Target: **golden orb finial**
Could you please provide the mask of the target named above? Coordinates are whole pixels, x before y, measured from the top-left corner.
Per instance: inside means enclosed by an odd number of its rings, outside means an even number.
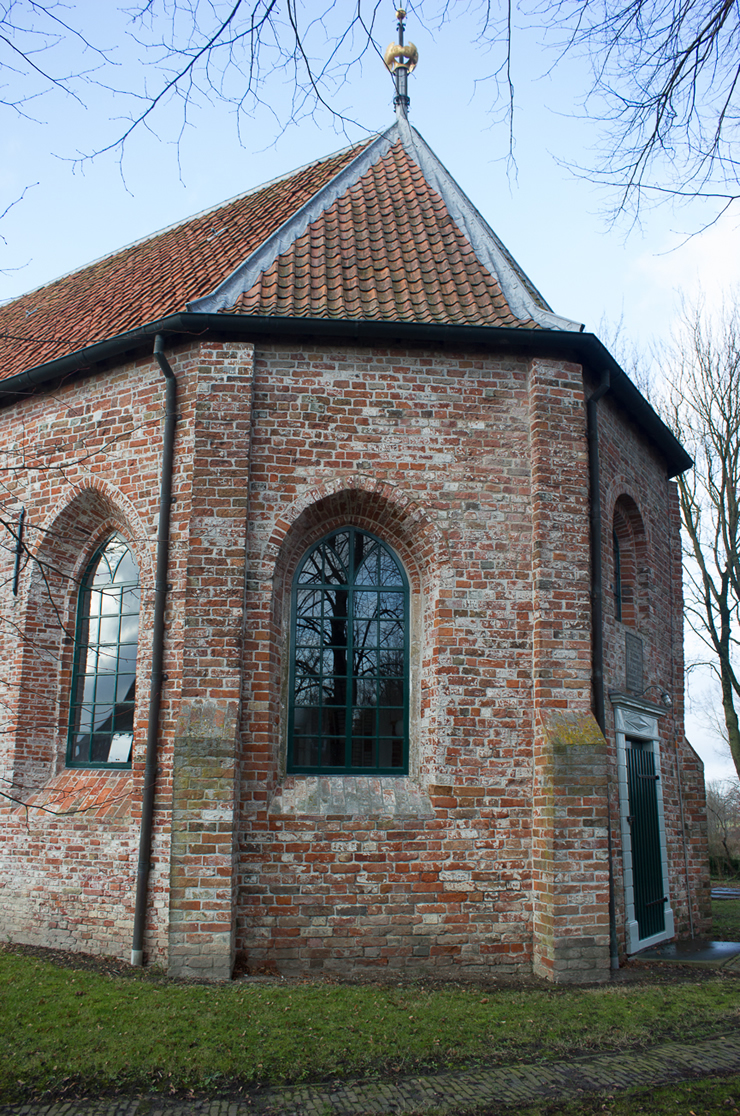
[[[412,42],[405,45],[401,45],[397,43],[390,43],[384,54],[384,61],[391,74],[401,67],[408,69],[409,73],[413,72],[418,61],[418,50]]]

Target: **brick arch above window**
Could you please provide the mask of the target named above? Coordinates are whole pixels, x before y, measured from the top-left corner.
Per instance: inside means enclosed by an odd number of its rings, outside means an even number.
[[[112,535],[120,532],[131,549],[144,581],[153,581],[151,559],[144,529],[124,498],[118,507],[106,484],[92,483],[69,490],[66,500],[42,516],[29,505],[27,538],[32,551],[21,575],[22,620],[18,651],[17,688],[12,713],[15,742],[14,768],[24,785],[39,786],[63,767],[66,750],[70,692],[74,653],[75,623],[79,586],[94,553]],[[133,523],[128,520],[127,511],[132,511]]]
[[[397,486],[358,474],[343,483],[313,489],[283,513],[272,534],[267,549],[267,556],[274,558],[276,578],[290,581],[305,547],[331,531],[349,523],[378,535],[391,545],[403,562],[412,590],[422,589],[430,571],[437,570],[450,562],[450,556],[446,538],[432,515]]]
[[[644,580],[647,575],[647,539],[643,521],[635,500],[627,494],[622,494],[616,499],[612,521],[612,553],[611,576],[613,599],[613,614],[615,619],[630,627],[639,628],[645,622],[647,615],[647,595]]]
[[[144,583],[153,583],[154,575],[153,553],[147,540],[151,530],[142,521],[134,504],[119,489],[100,478],[91,478],[71,488],[64,498],[38,522],[38,541],[33,557],[42,562],[51,562],[67,577],[79,582],[93,554],[109,535],[118,531],[125,537],[134,554]]]
[[[421,693],[423,672],[433,670],[435,640],[439,629],[430,621],[451,559],[445,536],[430,513],[403,493],[400,487],[354,477],[353,483],[328,490],[311,489],[312,501],[296,501],[275,526],[269,546],[263,554],[264,579],[272,582],[270,618],[262,651],[268,647],[271,665],[264,698],[272,702],[279,728],[274,737],[276,766],[283,776],[286,770],[289,717],[289,679],[291,662],[292,590],[298,568],[308,551],[334,532],[347,527],[370,534],[392,551],[408,583],[408,659],[409,697],[407,746],[409,759],[403,761],[409,778],[416,780],[425,760],[426,737],[421,726]]]

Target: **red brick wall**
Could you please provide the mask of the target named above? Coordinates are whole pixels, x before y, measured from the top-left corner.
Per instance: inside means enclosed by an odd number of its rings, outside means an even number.
[[[528,368],[525,362],[410,350],[295,349],[287,346],[258,350],[255,363],[256,419],[246,627],[264,649],[265,670],[245,669],[242,879],[237,943],[248,964],[296,972],[302,969],[395,968],[416,964],[442,971],[481,971],[493,963],[513,967],[531,959],[529,873],[531,809],[531,622]],[[375,532],[392,546],[406,568],[412,591],[412,674],[410,779],[394,781],[394,801],[377,807],[377,780],[331,780],[315,786],[315,803],[305,787],[322,782],[296,776],[284,782],[286,736],[285,686],[288,662],[289,590],[295,566],[308,544],[348,521]]]
[[[235,812],[239,774],[238,726],[240,701],[250,458],[252,431],[252,346],[244,344],[229,346],[203,344],[198,355],[198,365],[188,377],[189,397],[180,421],[191,435],[185,506],[175,512],[183,533],[181,548],[184,566],[179,611],[182,622],[182,677],[181,700],[174,741],[169,927],[169,965],[173,974],[229,977],[234,963],[235,881],[234,874]]]
[[[608,876],[606,845],[607,776],[615,813],[613,728],[605,751],[590,715],[591,652],[587,461],[582,377],[578,366],[439,349],[203,342],[170,353],[179,388],[165,667],[146,955],[182,973],[228,976],[235,948],[248,966],[290,972],[417,968],[462,975],[532,966],[557,980],[606,976]],[[148,357],[97,377],[73,382],[0,413],[0,443],[19,456],[8,483],[29,512],[30,542],[45,566],[27,565],[17,601],[9,591],[10,552],[2,554],[5,684],[2,768],[22,798],[55,812],[4,804],[2,925],[13,938],[128,956],[130,941],[145,740],[163,400],[161,373]],[[291,579],[307,545],[348,522],[379,535],[395,550],[409,577],[411,654],[410,773],[403,779],[323,779],[285,775]],[[600,403],[606,582],[611,551],[611,515],[619,495],[630,496],[643,517],[646,559],[637,573],[647,683],[666,686],[675,698],[663,745],[666,814],[671,832],[671,893],[682,933],[688,922],[678,786],[669,761],[678,747],[694,927],[706,916],[701,767],[682,737],[680,571],[674,500],[660,460],[607,397]],[[143,592],[134,766],[132,773],[64,770],[76,582],[99,541],[114,528],[127,537],[140,565]],[[607,689],[623,689],[623,628],[610,615],[607,624]]]
[[[35,559],[24,564],[18,597],[12,597],[8,577],[14,555],[3,551],[1,656],[8,683],[1,698],[3,789],[12,796],[3,800],[3,886],[0,903],[3,931],[13,939],[125,956],[130,944],[141,782],[140,762],[131,771],[65,769],[69,693],[74,647],[76,589],[88,563],[103,539],[114,530],[123,532],[138,562],[143,586],[139,670],[145,678],[150,650],[146,636],[152,613],[152,539],[155,529],[161,405],[160,375],[147,360],[100,378],[73,382],[0,412],[0,442],[14,466],[3,474],[8,499],[15,498],[27,511],[25,540]],[[160,895],[170,859],[167,829],[157,828],[153,895]],[[145,733],[146,687],[138,687],[135,748],[139,760]],[[162,957],[162,926],[153,924],[149,955]]]
[[[641,638],[643,649],[643,699],[660,706],[663,692],[670,694],[671,705],[659,719],[662,794],[668,837],[669,889],[678,934],[707,933],[711,925],[703,772],[703,764],[684,737],[684,694],[683,617],[680,520],[676,483],[667,479],[664,463],[657,449],[645,439],[628,415],[607,394],[599,404],[599,425],[602,462],[603,555],[605,640],[605,692],[626,690],[625,636],[628,632]],[[612,536],[615,521],[620,535],[620,553],[627,560],[623,576],[627,596],[622,621],[616,619],[613,591],[615,581]],[[618,870],[622,856],[616,787],[615,755],[612,744],[611,797],[614,849]],[[619,869],[616,889],[617,919],[620,929],[624,919],[624,896]],[[607,698],[607,727],[611,742],[614,730],[611,706]],[[633,544],[623,529],[624,509],[629,513]]]
[[[580,367],[536,360],[530,372],[531,449],[532,486],[533,696],[536,720],[533,777],[533,923],[535,971],[554,980],[608,978],[608,881],[604,742],[591,714],[591,602],[588,465],[583,383]]]
[[[36,557],[24,570],[17,600],[8,589],[13,554],[3,552],[3,659],[8,666],[8,684],[3,696],[2,767],[11,798],[4,798],[2,922],[5,933],[22,940],[127,956],[130,951],[145,747],[164,392],[160,369],[147,357],[104,376],[72,382],[0,414],[0,443],[11,450],[20,465],[8,473],[8,489],[28,510],[26,538]],[[233,952],[233,811],[240,680],[250,402],[251,345],[195,347],[171,355],[179,386],[163,691],[146,950],[149,960],[171,961],[173,967],[223,976],[230,974]],[[133,771],[64,770],[77,584],[97,545],[113,530],[120,530],[139,562],[142,591]]]

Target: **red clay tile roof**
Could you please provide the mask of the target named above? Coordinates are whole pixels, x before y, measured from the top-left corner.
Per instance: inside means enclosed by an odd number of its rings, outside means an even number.
[[[363,143],[333,155],[204,214],[194,217],[0,307],[0,380],[183,309],[187,301],[210,291],[267,237],[367,146]]]
[[[271,316],[374,320],[537,328],[531,318],[519,319],[511,312],[497,280],[478,260],[471,245],[451,219],[443,199],[427,183],[419,166],[409,157],[400,140],[348,190],[323,212],[232,306],[235,313]]]
[[[376,139],[345,150],[160,233],[0,307],[0,380],[185,310],[253,315],[504,327],[574,329],[577,325],[555,316],[420,137],[403,121]]]

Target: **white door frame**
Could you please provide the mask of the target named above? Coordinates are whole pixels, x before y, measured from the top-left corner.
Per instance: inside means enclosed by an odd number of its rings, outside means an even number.
[[[618,777],[622,846],[627,952],[632,954],[675,937],[674,917],[670,899],[670,893],[660,757],[659,720],[666,711],[650,702],[621,693],[613,693],[609,695],[614,710],[617,751]],[[634,738],[648,743],[654,757],[655,771],[659,778],[656,783],[659,837],[664,890],[667,900],[664,910],[665,930],[645,938],[639,938],[639,927],[635,917],[631,827],[629,823],[629,793],[627,763],[627,738]]]

